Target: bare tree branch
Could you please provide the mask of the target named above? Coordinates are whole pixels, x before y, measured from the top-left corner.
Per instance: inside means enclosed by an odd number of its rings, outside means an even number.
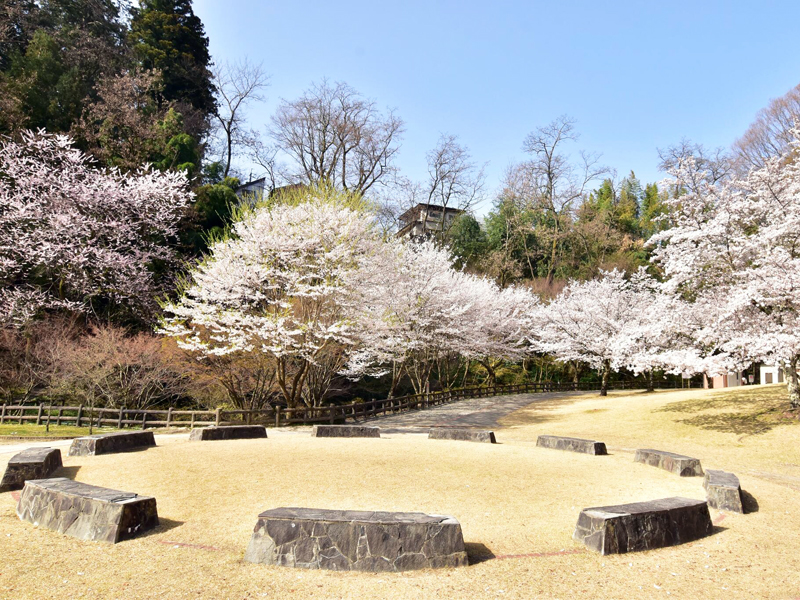
[[[265,73],[261,64],[252,64],[246,60],[231,63],[225,62],[215,66],[213,72],[214,84],[217,90],[219,107],[216,115],[217,131],[223,145],[222,154],[225,165],[223,176],[227,177],[231,169],[231,164],[238,145],[242,145],[246,140],[246,132],[243,127],[246,120],[245,108],[254,101],[264,100],[262,93],[268,86],[269,76]]]
[[[390,110],[385,117],[378,111],[375,102],[365,99],[345,83],[330,84],[325,79],[321,84],[313,86],[295,101],[283,100],[272,120],[271,133],[279,149],[289,155],[297,164],[297,177],[308,183],[326,182],[342,189],[364,194],[378,182],[394,172],[393,162],[403,130],[403,121]]]

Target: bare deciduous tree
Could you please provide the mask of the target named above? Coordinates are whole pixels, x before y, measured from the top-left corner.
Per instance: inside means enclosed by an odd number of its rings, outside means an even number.
[[[527,136],[522,149],[533,157],[520,166],[520,176],[525,177],[525,185],[534,208],[545,213],[549,223],[549,259],[547,275],[547,284],[552,284],[561,244],[564,220],[570,216],[575,203],[584,196],[591,182],[609,173],[607,168],[599,165],[599,155],[583,151],[579,152],[579,159],[574,161],[563,151],[565,143],[577,141],[579,136],[575,130],[575,121],[567,116],[561,116],[546,126],[539,128]]]
[[[429,177],[423,188],[427,203],[447,208],[455,208],[466,211],[472,208],[482,200],[485,183],[485,165],[480,167],[471,161],[469,150],[458,142],[458,138],[453,135],[442,135],[434,149],[429,152],[427,156]],[[449,223],[443,213],[441,223],[441,232],[444,233]]]
[[[791,131],[800,124],[800,84],[787,92],[784,96],[771,100],[769,104],[757,114],[755,121],[751,124],[743,136],[734,143],[733,148],[737,164],[741,171],[746,171],[754,167],[759,168],[764,166],[765,161],[769,158],[784,154],[793,138]]]
[[[229,63],[225,62],[215,66],[213,73],[213,80],[217,90],[219,108],[215,116],[217,123],[217,132],[222,144],[222,157],[225,165],[224,176],[228,176],[237,146],[247,144],[247,133],[243,127],[246,120],[245,109],[249,103],[263,100],[262,92],[268,85],[269,77],[265,72],[261,64],[251,64],[246,59],[240,62]]]
[[[298,167],[297,176],[305,182],[312,184],[325,182],[341,189],[362,194],[394,171],[393,162],[403,130],[403,122],[391,111],[385,116],[380,113],[375,102],[365,99],[345,83],[330,84],[324,80],[320,85],[314,85],[297,100],[281,102],[272,120],[271,133],[278,147],[295,161]]]
[[[386,230],[394,229],[400,226],[398,216],[421,203],[468,211],[484,200],[485,182],[485,165],[476,165],[472,160],[468,148],[459,143],[457,136],[444,134],[439,139],[436,146],[426,155],[428,178],[424,181],[415,181],[401,175],[396,176],[387,185],[387,189],[377,194],[378,216],[379,220]],[[445,234],[452,224],[443,210],[441,222],[437,223],[439,236]]]
[[[244,142],[247,148],[248,156],[254,164],[261,168],[265,181],[265,194],[268,194],[279,187],[291,183],[291,176],[286,166],[279,161],[279,154],[280,150],[277,146],[267,143],[262,135],[257,131],[251,130]]]
[[[701,144],[693,143],[686,139],[682,139],[680,143],[658,151],[660,160],[659,169],[668,173],[678,169],[688,170],[686,180],[682,183],[693,191],[697,191],[699,185],[710,179],[713,183],[720,182],[732,174],[733,162],[729,154],[722,148],[708,150]]]

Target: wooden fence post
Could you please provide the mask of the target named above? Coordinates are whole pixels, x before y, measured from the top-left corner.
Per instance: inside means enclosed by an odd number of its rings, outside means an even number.
[[[190,429],[193,429],[195,424],[195,411],[191,411],[191,416],[190,414],[191,419],[190,424]]]
[[[81,427],[81,420],[83,409],[83,404],[80,404],[78,408],[77,416],[76,421],[76,425],[77,427]]]
[[[0,424],[4,423],[5,419],[6,411],[6,404],[3,404],[0,413]]]
[[[221,410],[218,406],[215,410],[215,425],[219,427],[221,420]]]
[[[173,407],[169,407],[167,413],[167,423],[166,427],[170,427]]]
[[[280,406],[276,406],[275,411],[275,427],[280,427],[280,416],[281,408]]]
[[[41,420],[43,412],[43,405],[44,404],[40,403],[37,415],[37,419],[36,424],[37,426],[41,424]]]
[[[142,430],[144,431],[146,428],[147,413],[146,411],[142,411]]]
[[[124,412],[124,408],[120,407],[118,419],[118,423],[117,425],[118,429],[121,429],[123,425]]]

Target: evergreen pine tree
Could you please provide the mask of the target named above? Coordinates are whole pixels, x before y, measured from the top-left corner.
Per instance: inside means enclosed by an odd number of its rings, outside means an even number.
[[[155,69],[161,72],[164,84],[161,93],[163,100],[187,103],[205,117],[213,113],[216,107],[212,77],[209,67],[211,61],[207,39],[202,21],[194,14],[191,0],[142,0],[139,7],[132,9],[132,19],[129,37],[134,52],[144,69]]]

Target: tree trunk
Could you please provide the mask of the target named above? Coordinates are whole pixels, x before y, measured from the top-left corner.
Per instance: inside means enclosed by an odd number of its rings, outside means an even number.
[[[579,373],[578,362],[574,361],[572,367],[573,365],[573,386],[576,391],[578,389],[579,379]]]
[[[600,396],[607,396],[608,386],[608,380],[610,372],[610,361],[606,360],[603,362],[602,375],[602,380],[601,387]]]
[[[489,360],[478,362],[486,369],[487,373],[487,377],[484,383],[489,386],[494,386],[496,382],[496,373]]]
[[[800,355],[795,355],[788,363],[787,372],[786,372],[788,391],[792,409],[800,409],[800,383],[797,371],[800,364]]]
[[[654,370],[652,369],[648,371],[647,386],[647,392],[654,392]]]

